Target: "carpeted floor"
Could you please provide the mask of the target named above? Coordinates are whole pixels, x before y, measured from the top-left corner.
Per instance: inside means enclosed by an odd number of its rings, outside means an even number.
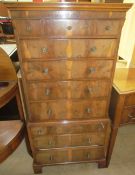
[[[102,169],[98,169],[96,163],[87,163],[70,165],[66,165],[54,166],[44,167],[43,170],[43,175],[135,175],[135,125],[129,125],[131,126],[120,127],[119,132],[115,146],[113,154],[109,168]],[[5,161],[1,164],[0,165],[0,175],[33,175],[32,162],[32,158],[27,154],[26,149],[24,141],[22,143],[12,155]]]

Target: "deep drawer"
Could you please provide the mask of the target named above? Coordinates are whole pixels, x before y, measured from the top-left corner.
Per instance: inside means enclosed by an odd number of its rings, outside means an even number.
[[[14,25],[18,35],[23,36],[41,36],[43,35],[48,37],[52,37],[65,38],[63,37],[70,38],[74,38],[85,37],[87,38],[91,36],[92,37],[97,36],[95,37],[102,36],[114,36],[116,37],[119,33],[121,28],[121,24],[120,20],[88,20],[68,19],[53,19],[49,20],[41,19],[43,20],[37,19],[28,19],[22,20],[24,19],[20,19],[18,20],[14,20]]]
[[[34,160],[36,163],[45,164],[53,164],[70,162],[93,161],[99,160],[105,158],[104,148],[103,147],[99,148],[101,147],[97,148],[75,148],[70,150],[70,155],[69,153],[68,155],[69,151],[68,149],[55,150],[51,150],[37,151],[35,154]]]
[[[62,80],[79,79],[83,79],[102,78],[110,78],[112,74],[113,62],[113,60],[91,60],[89,61],[46,61],[42,62],[38,61],[39,62],[33,62],[23,63],[23,70],[25,74],[26,79],[29,80]]]
[[[69,135],[71,134],[59,135],[55,135],[37,136],[32,136],[32,144],[34,148],[39,149],[44,149],[57,148],[68,147],[85,146],[104,146],[105,142],[105,135],[107,135],[104,131],[102,132],[89,133],[81,134],[75,134]],[[30,134],[31,136],[31,131]]]
[[[28,94],[30,101],[37,100],[47,100],[66,99],[88,99],[94,97],[106,97],[108,96],[110,83],[109,81],[102,80],[92,81],[68,81],[50,82],[43,82],[29,83],[27,84]]]
[[[99,118],[103,118],[107,117],[106,114],[107,104],[107,100],[105,99],[100,100],[96,99],[91,99],[93,100],[79,100],[81,101],[73,100],[75,101],[65,100],[50,101],[42,102],[31,102],[30,105],[30,120],[35,122],[39,121],[54,120],[73,119],[88,119]]]
[[[81,122],[83,121],[69,122],[68,121],[62,122],[57,122],[35,123],[30,123],[28,124],[29,132],[31,133],[32,137],[37,137],[41,136],[54,135],[71,134],[82,134],[86,133],[97,132],[101,133],[102,132],[106,132],[108,128],[109,126],[110,128],[110,123],[108,119],[106,120],[100,120],[96,121],[92,120],[88,122],[89,121]]]
[[[48,60],[57,59],[69,59],[85,58],[94,57],[98,58],[102,57],[107,58],[115,57],[116,53],[117,45],[117,39],[26,39],[19,41],[21,52],[21,54],[24,60],[39,59],[44,59]]]

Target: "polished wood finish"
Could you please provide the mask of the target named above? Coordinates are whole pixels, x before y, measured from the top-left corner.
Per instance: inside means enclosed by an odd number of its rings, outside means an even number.
[[[96,58],[103,57],[107,58],[114,57],[116,52],[117,46],[117,40],[115,39],[68,39],[36,39],[32,38],[34,39],[22,39],[20,42],[20,48],[22,53],[22,57],[26,59],[26,60],[37,59],[44,59],[48,60],[53,59],[67,59],[71,58],[73,59],[98,57]],[[29,49],[24,52],[22,51],[26,48],[30,48]]]
[[[76,99],[80,98],[84,99],[88,99],[92,97],[104,97],[108,96],[109,92],[108,86],[110,85],[109,81],[103,80],[93,80],[89,81],[88,80],[84,81],[65,81],[47,82],[29,83],[27,86],[28,86],[28,94],[30,101],[41,100],[46,100],[65,99]],[[69,93],[66,92],[70,91],[69,92]],[[78,88],[79,86],[79,90]],[[40,88],[40,92],[39,90]]]
[[[115,74],[113,84],[112,94],[111,96],[110,109],[109,111],[112,122],[112,126],[111,137],[109,145],[108,153],[107,164],[109,164],[113,150],[113,149],[118,131],[118,128],[122,125],[135,123],[135,76],[134,78],[135,73],[135,69],[133,68],[117,68],[115,72]]]
[[[113,65],[113,61],[111,60],[92,60],[90,61],[57,61],[49,62],[51,61],[45,62],[33,62],[23,63],[23,68],[27,80],[62,80],[81,79],[85,80],[83,79],[105,78],[109,78],[112,74]]]
[[[107,117],[106,113],[107,107],[107,100],[103,99],[104,100],[91,100],[93,101],[87,100],[65,100],[55,101],[37,102],[39,103],[34,102],[30,103],[30,109],[31,115],[29,116],[30,120],[31,121],[35,122],[40,121],[50,120],[55,119],[59,120],[70,119],[87,119],[102,118]],[[40,114],[39,112],[40,110]]]
[[[18,120],[14,121],[0,121],[0,163],[6,159],[18,146],[24,137],[24,126],[22,122]]]
[[[0,59],[1,57],[0,62],[0,81],[13,81],[17,80],[17,78],[15,70],[13,64],[11,62],[10,58],[8,58],[8,56],[4,50],[0,47]]]
[[[84,2],[80,3],[73,2],[71,3],[24,3],[8,4],[14,27],[17,41],[22,73],[25,98],[26,98],[28,123],[27,125],[33,156],[33,167],[35,173],[41,173],[43,166],[47,165],[83,162],[97,162],[99,167],[106,167],[106,157],[110,133],[110,121],[108,115],[108,109],[113,76],[116,60],[121,28],[124,21],[125,13],[131,5],[127,4],[93,4]]]
[[[18,108],[20,120],[4,121],[0,121],[0,162],[4,161],[17,147],[21,142],[24,137],[25,132],[24,131],[25,127],[24,122],[23,110],[22,107],[21,102],[18,85],[17,82],[17,78],[15,70],[11,61],[7,54],[0,48],[0,108],[7,104],[11,99],[16,98],[16,100]]]

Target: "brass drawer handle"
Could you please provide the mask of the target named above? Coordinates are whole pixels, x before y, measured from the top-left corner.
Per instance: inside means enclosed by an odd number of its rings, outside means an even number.
[[[44,47],[42,48],[41,49],[42,53],[47,53],[48,52],[48,48]]]
[[[105,127],[103,123],[101,122],[100,121],[99,127],[99,131],[104,130]]]
[[[30,26],[26,26],[26,31],[29,32],[32,30]]]
[[[112,28],[109,26],[105,26],[105,30],[108,31]]]
[[[133,116],[130,114],[128,114],[128,116],[129,118],[134,120],[135,118],[135,116]]]
[[[97,49],[95,46],[91,48],[90,47],[90,52],[95,52]]]
[[[91,144],[91,138],[88,138],[88,143]]]
[[[87,159],[90,159],[90,153],[87,153]]]
[[[67,26],[67,30],[71,30],[72,28],[72,26]]]
[[[47,75],[49,71],[49,69],[48,68],[44,68],[43,71],[44,74]]]
[[[43,135],[41,134],[43,133],[41,129],[39,129],[38,131],[37,129],[37,134],[39,135]]]
[[[48,87],[45,91],[45,95],[48,96],[49,96],[51,91],[50,90]]]
[[[88,73],[94,73],[96,70],[96,68],[94,67],[89,67],[88,69]]]
[[[53,143],[50,139],[48,142],[48,146],[49,144],[51,146]]]
[[[50,107],[47,112],[48,116],[51,117],[52,113],[52,109]]]
[[[91,113],[91,108],[86,108],[86,112],[89,113]]]
[[[49,157],[50,161],[53,161],[55,159],[53,158],[55,157],[51,156]]]
[[[86,92],[87,93],[91,94],[92,92],[92,88],[91,87],[87,87]]]

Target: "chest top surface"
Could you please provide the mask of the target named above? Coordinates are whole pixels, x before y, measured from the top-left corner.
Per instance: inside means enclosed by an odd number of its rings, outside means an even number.
[[[115,88],[121,95],[121,93],[125,94],[123,93],[128,93],[135,92],[135,68],[118,68],[115,70],[115,74],[113,84]]]

